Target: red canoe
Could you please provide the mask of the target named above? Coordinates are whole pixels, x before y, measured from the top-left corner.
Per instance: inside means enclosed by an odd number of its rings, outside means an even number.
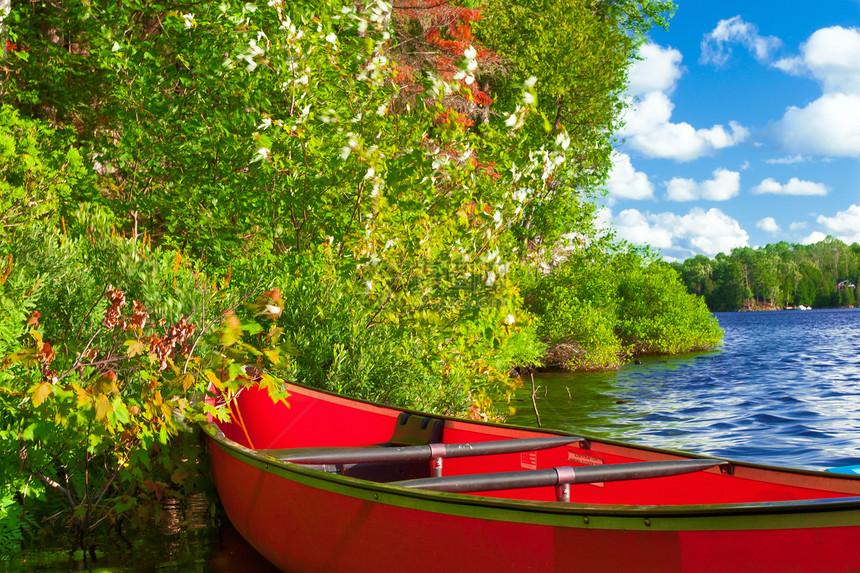
[[[860,571],[860,477],[753,465],[552,432],[418,414],[353,400],[290,384],[288,403],[273,403],[265,392],[245,389],[230,405],[233,423],[204,423],[213,475],[222,504],[236,529],[265,557],[285,572],[499,572],[724,571]]]

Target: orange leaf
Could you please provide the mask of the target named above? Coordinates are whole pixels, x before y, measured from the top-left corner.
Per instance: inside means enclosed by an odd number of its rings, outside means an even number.
[[[6,270],[0,276],[0,285],[3,285],[7,280],[11,272],[13,256],[10,253],[7,258]]]

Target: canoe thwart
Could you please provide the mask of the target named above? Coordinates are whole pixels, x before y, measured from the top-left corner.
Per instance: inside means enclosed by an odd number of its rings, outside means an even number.
[[[538,487],[556,487],[558,500],[569,500],[569,488],[564,487],[573,484],[594,483],[643,479],[681,475],[730,464],[722,460],[710,459],[686,459],[627,463],[579,467],[563,466],[550,469],[477,474],[407,480],[390,483],[403,487],[445,492],[462,493],[519,489]]]
[[[556,437],[529,438],[470,443],[444,444],[431,444],[415,446],[354,448],[308,448],[292,450],[269,450],[267,454],[283,461],[304,464],[342,464],[365,463],[383,463],[438,460],[442,459],[527,452],[549,449],[584,441],[582,437],[570,436]]]

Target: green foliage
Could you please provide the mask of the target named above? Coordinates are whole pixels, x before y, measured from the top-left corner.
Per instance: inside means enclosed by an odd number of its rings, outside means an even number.
[[[90,178],[82,157],[74,145],[76,140],[69,129],[57,130],[40,121],[22,118],[15,109],[3,104],[0,108],[0,172],[3,176],[0,180],[0,235],[37,218],[58,220],[70,200],[80,199],[89,186]]]
[[[618,283],[617,290],[619,297],[616,331],[619,337],[634,355],[673,354],[711,349],[719,345],[722,339],[722,332],[716,320],[707,308],[703,298],[686,292],[677,272],[668,265],[659,261],[650,262],[636,254],[629,253],[616,257],[612,268]]]
[[[33,224],[0,238],[0,253],[9,253],[10,266],[0,287],[0,475],[3,528],[18,515],[23,526],[30,522],[19,514],[26,503],[29,512],[61,507],[53,513],[68,523],[78,543],[95,528],[123,516],[144,520],[158,513],[157,499],[167,495],[183,497],[199,490],[201,477],[197,439],[189,432],[185,420],[198,420],[205,413],[223,416],[198,400],[212,383],[228,397],[245,383],[242,365],[267,366],[277,361],[281,372],[289,372],[288,359],[282,359],[272,331],[226,312],[240,303],[209,282],[178,253],[151,248],[143,237],[129,239],[117,236],[97,210],[81,209],[68,225],[82,234],[65,234],[47,225]],[[277,389],[270,374],[258,383]],[[23,529],[8,531],[13,543]],[[254,332],[255,345],[244,341]],[[105,288],[105,278],[115,285]]]
[[[480,413],[506,414],[504,407],[516,383],[506,375],[512,364],[536,362],[542,349],[534,340],[527,313],[520,311],[515,292],[495,291],[481,280],[452,286],[448,291],[429,289],[429,285],[458,278],[443,266],[409,270],[408,276],[396,268],[384,268],[382,263],[357,269],[341,269],[332,247],[325,245],[317,252],[282,261],[283,271],[270,280],[282,286],[279,295],[287,301],[278,322],[294,356],[297,378],[311,385],[369,400],[429,411],[465,414],[480,401]]]
[[[541,190],[541,199],[526,206],[523,225],[517,232],[524,239],[551,247],[565,234],[579,229],[583,219],[589,220],[589,203],[583,204],[582,195],[597,192],[609,172],[613,134],[619,126],[620,114],[625,105],[623,94],[627,81],[627,70],[646,32],[654,25],[666,27],[675,5],[669,1],[544,0],[535,2],[488,0],[482,8],[483,18],[476,23],[476,36],[483,43],[500,54],[511,78],[488,77],[500,102],[516,102],[519,98],[518,88],[523,84],[532,86],[529,91],[543,124],[534,125],[532,135],[537,139],[569,138],[569,159],[553,178],[552,184]],[[586,226],[584,235],[592,236],[594,231]]]
[[[634,251],[606,251],[594,247],[572,251],[567,260],[527,290],[526,299],[537,318],[538,334],[550,346],[549,361],[573,370],[596,370],[616,368],[631,356],[654,354],[673,354],[713,348],[721,342],[722,332],[701,298],[686,293],[676,271],[664,263],[655,261]]]
[[[572,370],[599,370],[618,367],[623,348],[614,333],[617,302],[614,295],[613,273],[606,271],[604,255],[598,251],[577,250],[573,252],[568,260],[541,279],[531,289],[527,289],[526,296],[531,311],[536,315],[539,335],[551,350],[546,362],[559,365]]]
[[[846,293],[836,289],[836,285],[844,279],[857,286],[860,279],[860,245],[854,244],[849,246],[829,236],[823,241],[810,245],[779,243],[755,249],[747,248],[735,249],[728,255],[721,253],[711,260],[701,255],[672,265],[681,275],[689,291],[702,294],[712,311],[731,311],[741,309],[778,309],[803,305],[818,308],[852,306],[856,305],[856,289],[849,286]]]

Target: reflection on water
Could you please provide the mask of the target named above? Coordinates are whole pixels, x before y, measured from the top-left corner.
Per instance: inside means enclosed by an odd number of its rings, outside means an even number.
[[[79,551],[71,552],[66,539],[40,540],[29,547],[21,554],[0,559],[0,571],[57,573],[71,571],[145,573],[156,571],[166,573],[204,572],[221,573],[278,573],[277,569],[256,552],[236,531],[225,517],[219,526],[213,525],[209,516],[209,505],[204,496],[198,496],[185,503],[169,500],[163,503],[163,518],[160,524],[145,532],[136,532],[131,536],[106,535],[95,540],[95,560]]]
[[[721,351],[678,357],[652,358],[611,373],[581,374],[550,373],[536,376],[538,403],[542,426],[752,462],[819,469],[860,462],[860,310],[843,310],[790,311],[759,313],[721,313],[716,315],[725,331],[724,345]],[[518,412],[509,422],[534,426],[535,420],[528,387],[518,395]]]

